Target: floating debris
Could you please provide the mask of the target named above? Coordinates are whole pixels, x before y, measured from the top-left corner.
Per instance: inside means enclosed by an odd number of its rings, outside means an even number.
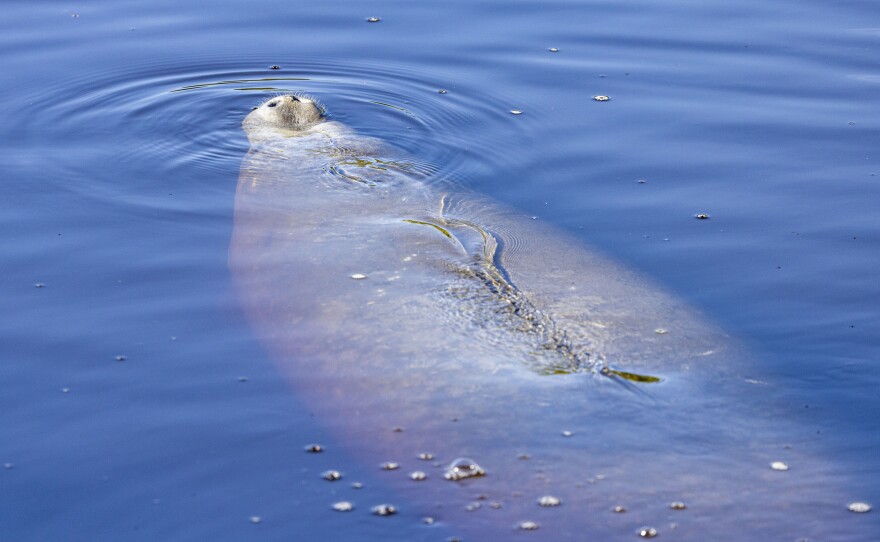
[[[380,504],[372,507],[371,512],[376,515],[381,516],[388,516],[393,515],[397,513],[396,507],[390,504]]]
[[[709,219],[710,217],[711,216],[707,213],[699,213],[694,215],[696,219],[703,220]]]
[[[381,21],[382,20],[378,17],[370,17],[366,19],[367,22],[372,23],[376,23]]]
[[[562,436],[566,437],[570,437],[574,434],[571,431],[565,430],[561,432]]]
[[[539,529],[539,524],[536,522],[527,520],[522,522],[518,523],[517,528],[521,530],[531,531]]]
[[[623,506],[617,505],[619,506],[616,506],[611,510],[615,513],[624,513],[628,510]]]
[[[787,471],[789,470],[789,466],[785,463],[780,461],[775,461],[770,464],[770,468],[777,471]]]
[[[427,474],[425,472],[421,471],[415,471],[410,474],[410,478],[415,481],[421,481],[426,479],[427,478]]]
[[[462,480],[468,478],[479,477],[484,475],[487,473],[475,462],[468,458],[457,458],[449,465],[444,475],[447,480],[456,481]]]
[[[363,484],[359,482],[355,482],[351,484],[352,489],[361,489],[363,488]]]
[[[250,516],[249,521],[253,524],[257,524],[261,523],[262,519],[260,516]]]
[[[668,334],[668,330],[667,330],[663,328],[659,328],[655,329],[655,334],[662,335]]]
[[[481,508],[482,504],[479,502],[472,502],[465,506],[466,511],[471,512],[472,512]]]
[[[491,509],[497,509],[495,510],[502,508],[502,503],[497,501],[491,501],[489,505]]]
[[[423,452],[417,455],[418,459],[423,460],[432,460],[434,459],[434,455],[432,453],[428,452]]]
[[[447,94],[448,92],[448,90],[444,89],[438,89],[438,91],[436,91],[440,94]]]
[[[522,115],[522,112],[523,111],[514,109],[515,110],[510,110],[510,113],[514,115]]]
[[[872,510],[872,506],[868,503],[862,502],[852,502],[847,507],[849,511],[857,513],[866,513]]]
[[[394,462],[386,462],[381,464],[382,471],[383,470],[390,471],[399,469],[400,465],[398,463]]]
[[[610,97],[606,95],[597,95],[593,97],[594,102],[595,101],[604,102],[610,100]]]
[[[541,497],[537,500],[538,504],[543,507],[553,507],[561,505],[561,500],[554,496],[546,495]]]
[[[351,274],[351,278],[357,280],[362,280],[368,278],[367,275],[361,273]]]
[[[322,478],[329,481],[336,481],[342,478],[342,473],[338,471],[334,470],[328,470],[321,474]]]
[[[280,70],[281,68],[280,66],[276,65],[273,65],[269,66],[269,69],[274,70]]]
[[[34,286],[36,288],[43,288],[45,286],[44,283],[35,283]]]
[[[555,53],[559,52],[559,49],[555,47],[552,47],[547,50],[550,52]]]
[[[354,509],[354,505],[350,502],[346,501],[341,501],[333,504],[332,506],[333,510],[341,512],[348,512]]]
[[[643,527],[638,531],[638,535],[643,538],[652,538],[658,536],[658,530],[652,527]]]
[[[68,387],[63,387],[65,388],[61,388],[61,392],[66,394],[70,392],[70,388]]]
[[[670,503],[669,508],[673,510],[682,510],[686,509],[686,505],[682,502],[678,501],[673,501],[675,502]]]
[[[120,361],[118,362],[124,361],[127,359],[125,355],[118,355],[115,357],[116,361]]]
[[[646,184],[647,182],[647,180],[643,179],[638,179],[636,182],[639,184]]]
[[[422,523],[426,525],[433,525],[435,521],[433,517],[425,517],[423,518],[422,519]]]
[[[305,446],[304,450],[309,453],[320,453],[324,451],[324,448],[319,444],[313,443]]]

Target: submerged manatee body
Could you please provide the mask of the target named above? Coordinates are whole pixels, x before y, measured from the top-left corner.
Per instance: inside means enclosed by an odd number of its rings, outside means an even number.
[[[357,455],[369,463],[398,461],[404,468],[387,473],[389,485],[401,493],[400,509],[412,517],[433,516],[472,540],[505,540],[534,521],[539,528],[527,536],[534,540],[580,540],[589,535],[630,539],[643,524],[674,531],[682,538],[741,539],[744,532],[778,533],[792,539],[817,533],[797,530],[821,499],[802,477],[783,478],[767,467],[771,460],[798,458],[798,450],[783,453],[784,436],[772,434],[774,422],[742,398],[754,388],[740,373],[748,360],[694,311],[632,273],[592,253],[562,233],[473,194],[443,192],[427,172],[400,153],[324,118],[321,107],[306,97],[286,96],[271,98],[248,115],[243,125],[252,146],[241,168],[229,262],[249,320],[302,397]],[[471,457],[487,475],[444,478],[444,465],[459,457]],[[427,480],[413,483],[406,474],[416,469],[428,472]],[[672,501],[686,501],[687,511],[669,511]],[[431,452],[437,464],[417,459],[424,452]],[[560,499],[562,506],[540,506]]]

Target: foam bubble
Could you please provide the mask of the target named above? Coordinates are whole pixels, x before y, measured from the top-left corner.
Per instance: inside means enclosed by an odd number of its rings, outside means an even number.
[[[468,458],[456,458],[448,467],[444,475],[444,477],[448,480],[456,481],[468,478],[479,477],[486,474],[484,470],[474,461]]]

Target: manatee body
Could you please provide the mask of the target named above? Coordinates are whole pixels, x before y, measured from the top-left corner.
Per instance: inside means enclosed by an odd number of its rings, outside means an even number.
[[[306,97],[284,96],[270,99],[248,115],[243,124],[252,147],[243,162],[236,194],[230,265],[247,317],[298,393],[355,454],[371,465],[394,460],[404,468],[387,474],[388,485],[401,493],[400,509],[435,517],[474,540],[505,540],[525,520],[539,523],[534,540],[580,540],[589,535],[630,537],[642,523],[667,527],[673,520],[682,536],[717,535],[719,527],[740,525],[727,511],[732,505],[782,530],[800,521],[790,498],[780,519],[774,516],[785,481],[765,489],[766,465],[775,457],[753,436],[769,430],[752,407],[719,399],[724,387],[748,387],[735,371],[746,364],[731,342],[688,307],[632,273],[591,252],[565,234],[473,194],[443,192],[436,181],[400,153],[324,118],[321,107]],[[485,469],[486,475],[452,482],[443,478],[445,464],[464,455]],[[668,503],[679,499],[699,504],[688,516],[669,517]],[[559,497],[563,506],[545,508],[536,503],[541,496]],[[406,477],[411,470],[427,471],[429,479],[416,483]],[[427,451],[436,459],[425,463],[417,457]],[[630,510],[625,515],[611,512],[618,504]]]

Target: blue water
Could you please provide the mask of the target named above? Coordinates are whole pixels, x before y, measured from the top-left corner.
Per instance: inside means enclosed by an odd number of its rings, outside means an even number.
[[[290,389],[249,328],[232,292],[227,260],[235,186],[247,143],[239,123],[250,108],[274,93],[297,90],[319,97],[333,117],[368,135],[385,139],[442,173],[446,181],[494,198],[558,227],[669,288],[755,351],[755,402],[776,401],[799,444],[835,463],[848,498],[880,505],[880,370],[880,283],[875,279],[880,260],[880,6],[871,1],[603,2],[215,2],[210,5],[158,2],[8,3],[0,20],[0,83],[5,109],[0,129],[3,190],[0,199],[0,464],[0,540],[443,540],[455,533],[455,524],[428,529],[404,512],[394,519],[332,512],[329,503],[350,496],[348,486],[327,486],[317,474],[341,464],[364,485],[362,501],[394,499],[373,466],[333,450],[337,438]],[[833,532],[841,540],[875,540],[880,515],[850,513],[841,508],[782,540]],[[322,457],[301,452],[312,441],[329,447]],[[628,524],[617,535],[624,540],[637,536]]]

